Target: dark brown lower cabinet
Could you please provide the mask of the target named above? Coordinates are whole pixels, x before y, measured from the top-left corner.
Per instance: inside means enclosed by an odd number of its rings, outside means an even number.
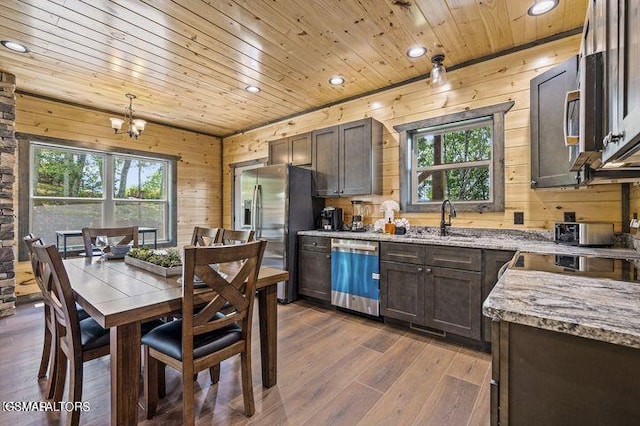
[[[380,292],[381,316],[392,318],[417,324],[424,324],[425,312],[425,274],[423,266],[407,263],[380,261]]]
[[[481,338],[481,273],[471,271],[437,267],[430,267],[426,274],[425,297],[426,304],[425,315],[425,325],[436,329],[477,340]]]
[[[636,425],[640,423],[640,350],[595,340],[508,322],[493,322],[491,401],[491,424],[504,426],[511,425]]]
[[[330,238],[303,236],[299,238],[298,265],[298,294],[312,297],[326,301],[331,301],[331,263],[330,242]]]
[[[497,282],[498,278],[498,273],[501,268],[512,259],[515,254],[515,251],[493,250],[484,250],[484,269],[482,287],[482,303],[485,300]],[[482,328],[482,340],[485,342],[491,342],[491,319],[487,317],[483,317]]]
[[[395,243],[381,243],[380,279],[381,287],[381,315],[385,317],[405,321],[417,326],[423,326],[425,331],[445,334],[450,333],[480,341],[481,335],[481,320],[482,258],[480,249]]]

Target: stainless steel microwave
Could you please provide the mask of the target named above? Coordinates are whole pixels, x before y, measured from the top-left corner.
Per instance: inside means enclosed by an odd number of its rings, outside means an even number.
[[[580,171],[583,166],[593,165],[594,168],[601,163],[605,121],[606,117],[604,107],[604,61],[603,52],[581,56],[579,70],[579,95],[569,92],[565,104],[565,129],[566,141],[576,143],[570,136],[576,136],[571,130],[578,126],[579,130],[577,135],[577,149],[573,152],[570,161],[570,171]],[[580,114],[576,120],[576,113]]]
[[[613,245],[614,241],[614,228],[613,223],[589,222],[560,222],[555,224],[554,235],[554,241],[559,244],[579,246],[606,246]]]

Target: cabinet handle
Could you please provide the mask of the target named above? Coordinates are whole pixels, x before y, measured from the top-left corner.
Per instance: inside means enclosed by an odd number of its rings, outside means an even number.
[[[330,259],[331,257],[331,255],[329,254],[325,256],[327,257],[325,258]]]
[[[619,132],[621,133],[616,133],[610,132],[605,136],[603,140],[603,144],[606,148],[610,143],[615,143],[624,138],[624,131]]]
[[[533,187],[537,185],[537,181],[533,180],[531,180],[531,186]]]
[[[344,193],[344,190],[340,190],[340,193]]]
[[[431,273],[432,271],[432,269],[430,268],[425,268],[419,267],[418,270],[418,272],[423,272],[423,271],[427,273]]]
[[[312,242],[313,246],[317,246],[317,242],[313,242],[313,244]]]
[[[340,192],[336,189],[335,191],[334,189],[334,193],[337,194]]]

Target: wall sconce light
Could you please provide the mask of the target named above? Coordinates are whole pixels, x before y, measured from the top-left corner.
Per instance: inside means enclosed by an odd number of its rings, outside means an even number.
[[[440,85],[446,83],[446,70],[443,64],[445,58],[445,54],[435,54],[431,59],[433,67],[430,76],[432,85]]]
[[[133,119],[133,113],[132,102],[137,96],[128,92],[125,96],[129,99],[129,105],[125,107],[125,110],[123,119],[112,117],[110,118],[112,130],[114,129],[115,134],[128,134],[130,138],[137,139],[140,134],[144,131],[146,125],[146,121],[141,119]],[[123,124],[126,124],[126,129],[121,131]]]

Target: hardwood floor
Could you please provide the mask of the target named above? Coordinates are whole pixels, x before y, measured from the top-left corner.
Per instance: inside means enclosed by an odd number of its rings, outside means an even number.
[[[250,418],[244,417],[238,357],[222,363],[219,385],[211,386],[208,374],[201,373],[196,384],[196,417],[199,425],[489,425],[489,392],[490,356],[486,354],[353,315],[335,311],[303,301],[279,306],[278,384],[270,389],[262,388],[257,327],[255,328],[252,355],[256,414]],[[0,401],[43,401],[44,382],[36,379],[42,346],[42,310],[31,303],[18,307],[16,316],[0,319]],[[109,423],[109,361],[107,357],[85,363],[83,401],[90,403],[90,411],[82,413],[80,421],[82,425],[104,425]],[[140,425],[178,425],[182,424],[180,378],[174,370],[167,368],[167,396],[159,402],[157,417],[145,421],[143,410],[139,411]],[[66,416],[57,412],[11,412],[0,410],[0,425],[61,425]]]

